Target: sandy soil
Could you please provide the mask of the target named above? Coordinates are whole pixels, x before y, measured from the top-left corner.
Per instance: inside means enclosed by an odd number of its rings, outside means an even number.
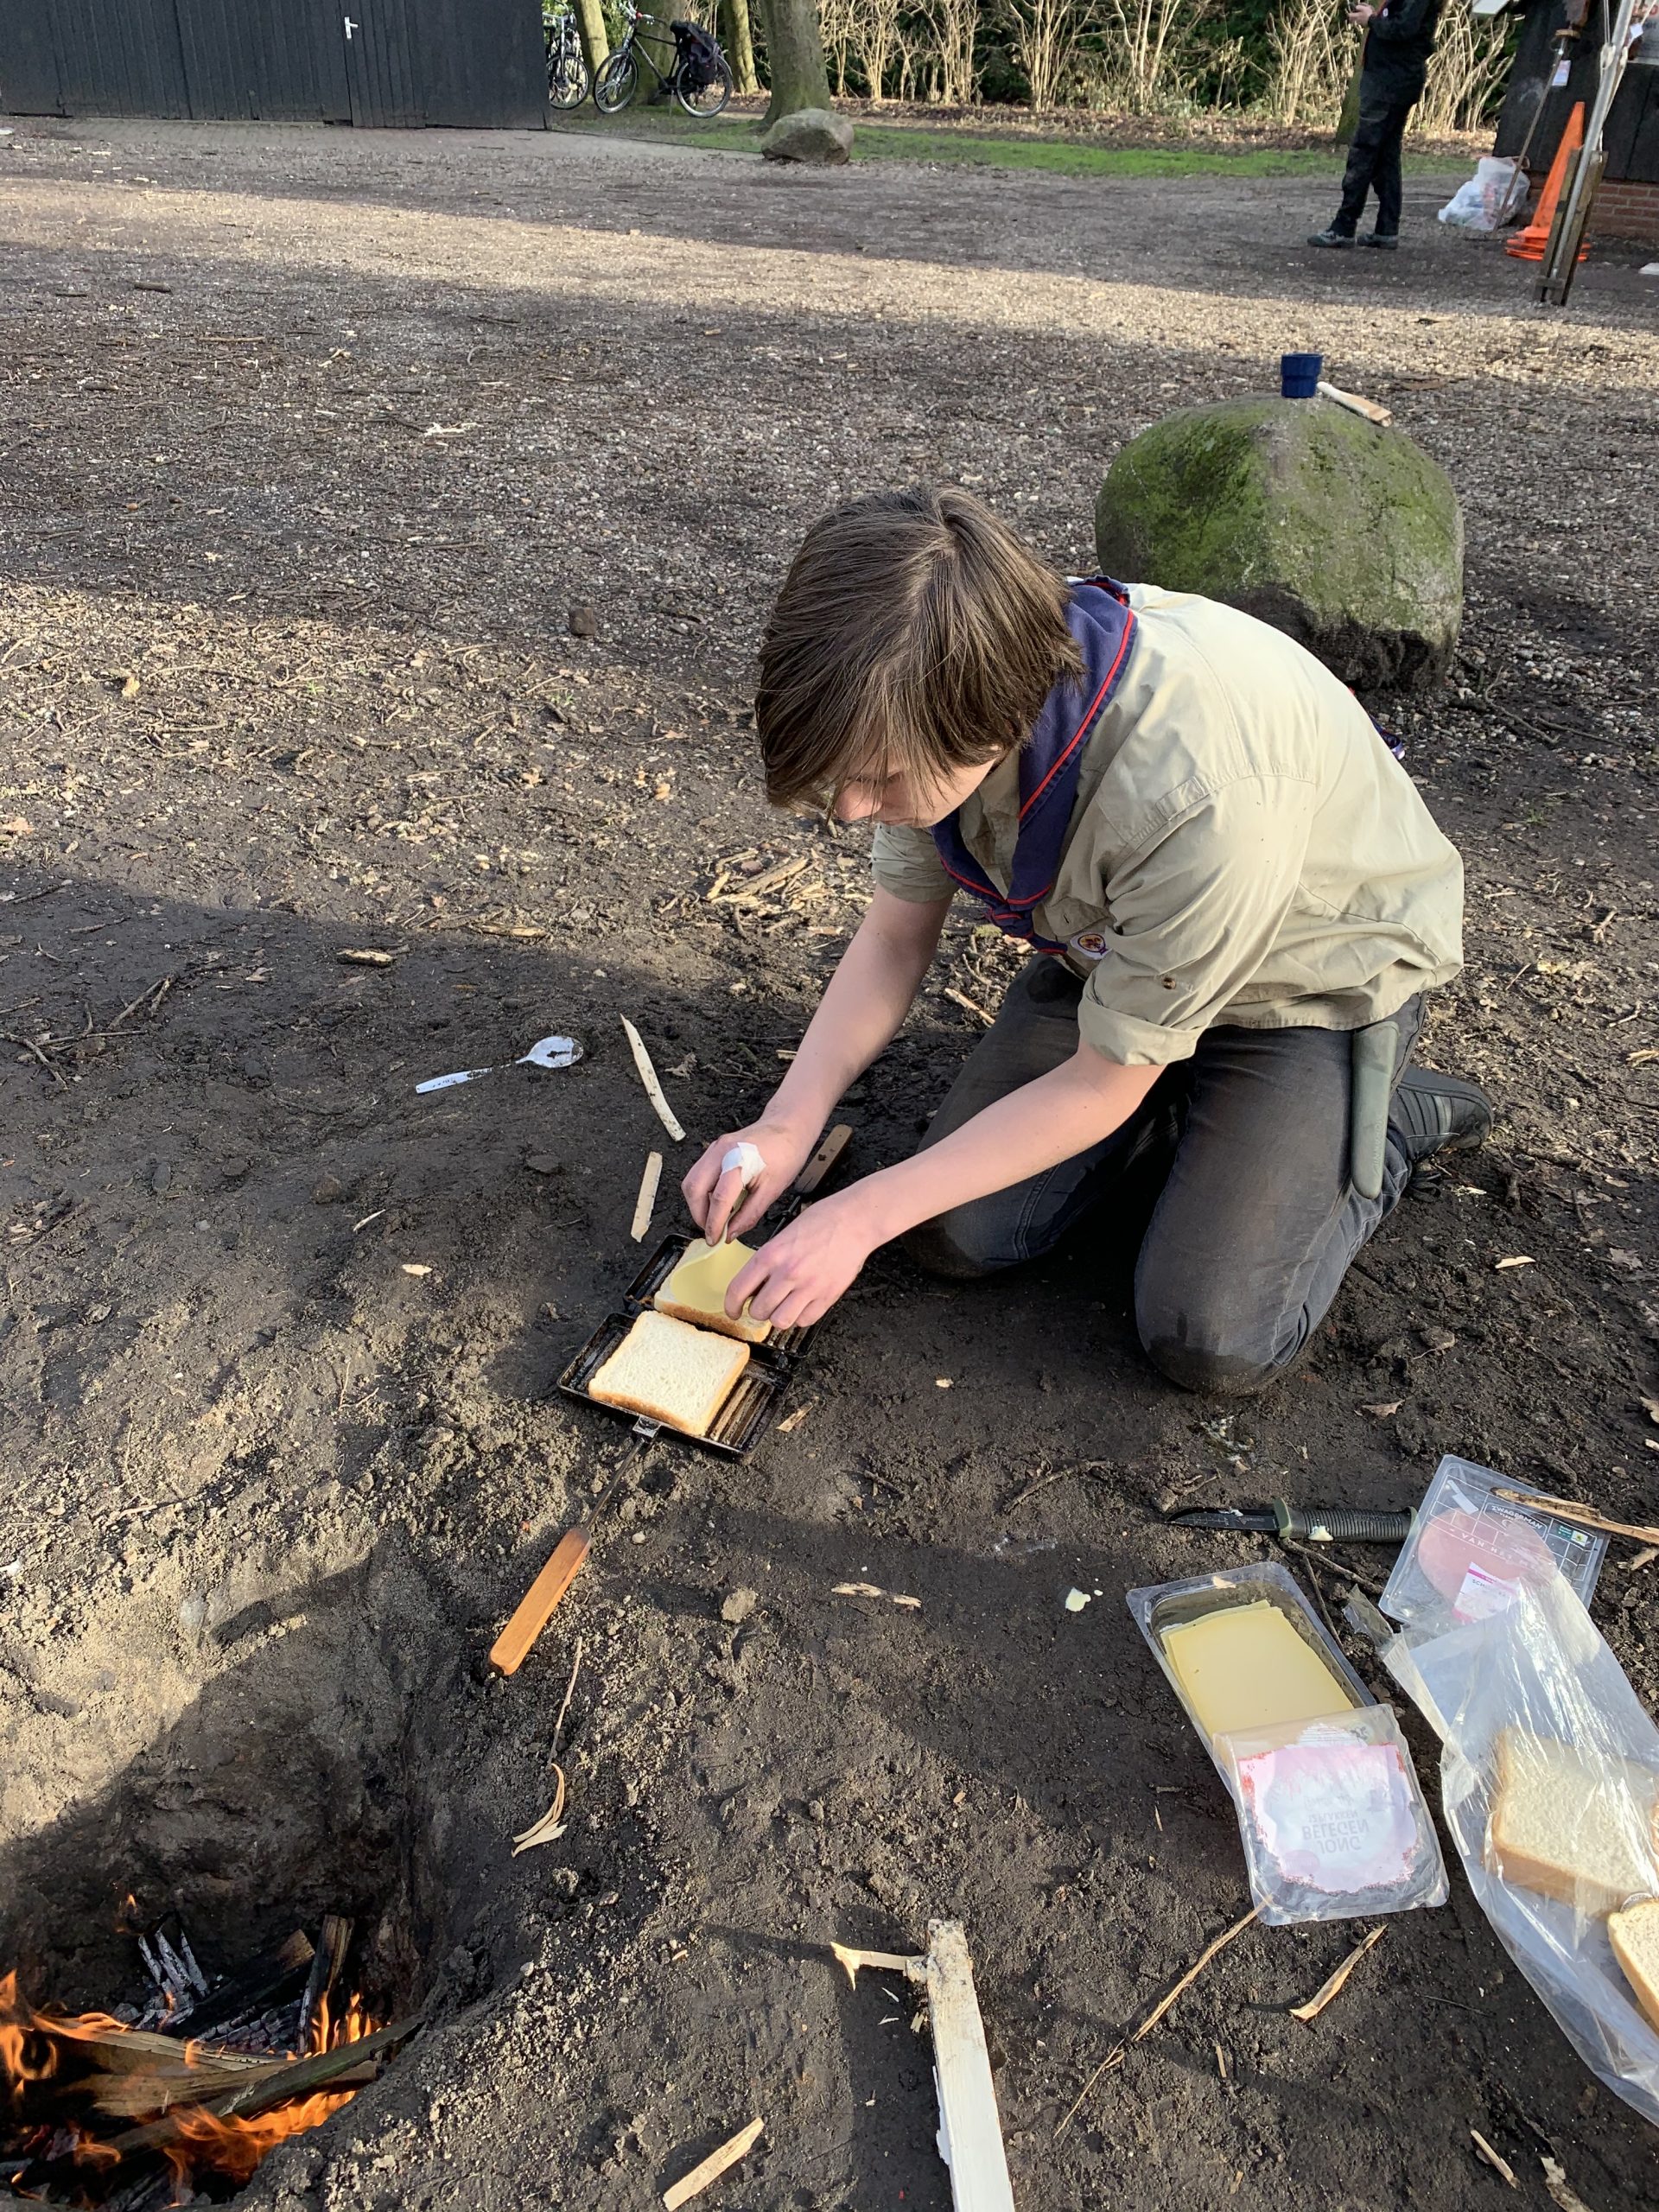
[[[1109,183],[886,167],[826,175],[593,140],[22,124],[1,158],[0,508],[0,1175],[7,1295],[0,1329],[0,1932],[67,2001],[110,2002],[130,1967],[113,1905],[176,1904],[221,1956],[334,1903],[362,1916],[382,1999],[433,1998],[429,2031],[385,2080],[261,2170],[245,2200],[262,2208],[640,2207],[753,2111],[768,2133],[718,2200],[734,2208],[943,2208],[928,2049],[879,1985],[852,1993],[817,1950],[830,1936],[902,1947],[946,1913],[970,1931],[1020,2206],[1487,2207],[1502,2183],[1471,2154],[1471,2126],[1511,2158],[1531,2203],[1550,2147],[1592,2212],[1647,2200],[1651,2138],[1574,2060],[1455,1878],[1448,1907],[1396,1922],[1317,2027],[1289,2019],[1358,1931],[1250,1931],[1055,2141],[1056,2123],[1116,2033],[1244,1904],[1232,1818],[1119,1601],[1122,1588],[1266,1554],[1261,1542],[1169,1532],[1156,1510],[1173,1498],[1408,1503],[1446,1449],[1651,1519],[1655,1236],[1656,294],[1630,257],[1597,257],[1566,314],[1544,315],[1501,251],[1439,230],[1440,180],[1409,183],[1406,253],[1319,258],[1297,244],[1331,204],[1306,181]],[[627,1219],[655,1123],[617,1026],[639,1022],[695,1142],[754,1109],[859,912],[860,842],[768,815],[752,774],[745,682],[763,606],[802,527],[838,494],[922,473],[978,485],[1059,563],[1086,565],[1092,494],[1122,439],[1177,404],[1266,385],[1286,346],[1320,346],[1336,378],[1382,398],[1454,475],[1470,523],[1470,620],[1453,687],[1388,713],[1471,874],[1468,973],[1438,1004],[1426,1052],[1491,1085],[1497,1139],[1405,1208],[1362,1260],[1304,1372],[1230,1423],[1147,1374],[1126,1319],[1126,1255],[1094,1238],[995,1290],[926,1285],[884,1255],[823,1329],[796,1398],[806,1418],[742,1467],[658,1444],[543,1645],[508,1685],[482,1664],[493,1630],[602,1474],[622,1433],[549,1387],[635,1268]],[[909,1146],[1011,969],[963,917],[918,1014],[851,1103],[866,1167]],[[1656,1695],[1654,1583],[1618,1550],[1596,1611],[1645,1698]],[[505,1058],[555,1028],[586,1044],[580,1067],[417,1099],[418,1077]],[[573,1792],[561,1840],[514,1860],[508,1841],[548,1804],[556,1750]],[[712,896],[792,857],[805,867],[747,906]],[[919,1611],[832,1597],[849,1579],[920,1597]],[[1035,1474],[1096,1462],[1015,1502]]]

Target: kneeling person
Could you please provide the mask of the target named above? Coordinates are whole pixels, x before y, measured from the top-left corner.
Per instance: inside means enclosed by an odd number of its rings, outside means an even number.
[[[1319,661],[1277,631],[1222,604],[1141,585],[1062,582],[969,494],[923,489],[869,497],[828,515],[808,533],[776,603],[763,645],[755,713],[769,797],[874,823],[873,899],[780,1086],[757,1123],[720,1138],[685,1179],[687,1204],[710,1238],[748,1230],[794,1180],[841,1095],[893,1037],[916,995],[959,890],[1032,951],[995,1023],[970,1055],[916,1155],[811,1206],[764,1246],[731,1284],[728,1306],[786,1327],[817,1319],[851,1284],[872,1249],[897,1236],[938,1273],[979,1276],[1046,1252],[1078,1221],[1157,1190],[1135,1267],[1136,1325],[1149,1357],[1179,1384],[1236,1392],[1257,1389],[1297,1358],[1357,1252],[1433,1152],[1480,1142],[1491,1114],[1474,1086],[1408,1067],[1427,993],[1459,970],[1462,865],[1362,707]],[[766,1172],[744,1191],[721,1160],[741,1140],[758,1147]]]

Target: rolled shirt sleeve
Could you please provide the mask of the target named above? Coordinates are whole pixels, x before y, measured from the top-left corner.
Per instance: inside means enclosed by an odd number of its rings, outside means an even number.
[[[1293,777],[1251,774],[1206,792],[1139,842],[1104,887],[1113,924],[1105,950],[1089,979],[1079,1007],[1080,1037],[1105,1058],[1123,1065],[1166,1065],[1192,1056],[1201,1036],[1256,972],[1274,944],[1298,890],[1318,795],[1314,785]]]
[[[878,886],[902,899],[922,904],[950,898],[957,887],[941,864],[932,836],[924,830],[887,824],[876,825],[871,848],[872,874]]]

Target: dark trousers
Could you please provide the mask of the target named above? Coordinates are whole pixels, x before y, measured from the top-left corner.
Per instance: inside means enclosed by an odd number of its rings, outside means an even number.
[[[1375,188],[1377,202],[1376,230],[1382,236],[1398,235],[1402,203],[1402,143],[1408,119],[1417,99],[1368,92],[1362,82],[1359,118],[1351,143],[1345,168],[1340,207],[1332,228],[1350,236],[1355,234],[1364,208],[1368,189]]]
[[[1380,1197],[1362,1198],[1349,1179],[1351,1034],[1311,1028],[1263,1030],[1217,1027],[1205,1033],[1193,1058],[1166,1070],[1131,1120],[1100,1144],[1033,1178],[923,1224],[904,1240],[912,1256],[935,1274],[980,1277],[1046,1252],[1084,1217],[1098,1212],[1102,1236],[1146,1223],[1135,1270],[1135,1311],[1140,1339],[1157,1367],[1180,1386],[1240,1395],[1260,1389],[1294,1362],[1330,1306],[1356,1253],[1404,1193],[1412,1163],[1390,1130]],[[1018,976],[995,1022],[970,1055],[923,1141],[934,1144],[995,1101],[1060,1065],[1077,1050],[1080,982],[1057,960],[1038,957]],[[1395,1014],[1395,1084],[1405,1071],[1421,1021],[1421,997]]]

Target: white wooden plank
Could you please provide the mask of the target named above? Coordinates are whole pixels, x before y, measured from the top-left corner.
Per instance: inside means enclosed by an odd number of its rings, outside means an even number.
[[[964,1932],[959,1922],[930,1922],[925,1980],[936,2062],[935,2078],[941,2117],[938,2147],[949,2168],[955,2212],[1015,2212],[992,2074]]]

